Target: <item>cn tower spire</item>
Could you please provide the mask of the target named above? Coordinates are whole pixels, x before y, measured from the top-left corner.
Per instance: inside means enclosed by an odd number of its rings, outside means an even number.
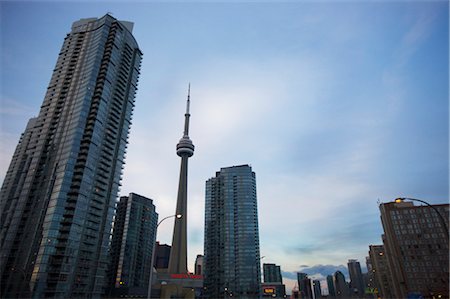
[[[173,236],[172,245],[169,262],[169,266],[168,270],[169,274],[183,274],[188,273],[187,264],[187,186],[188,164],[188,158],[192,156],[194,152],[194,146],[189,137],[190,99],[190,85],[189,83],[185,117],[184,132],[182,137],[176,147],[177,151],[177,155],[181,157],[181,162],[176,211],[175,215],[181,215],[181,218],[175,218],[175,222]]]
[[[184,133],[183,137],[188,137],[189,129],[189,125],[190,111],[189,113],[190,107],[190,84],[189,82],[188,89],[187,102],[186,106],[185,121]]]

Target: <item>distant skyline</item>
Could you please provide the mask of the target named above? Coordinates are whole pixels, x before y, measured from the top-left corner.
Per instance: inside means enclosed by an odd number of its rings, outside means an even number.
[[[180,162],[175,147],[182,133],[187,86],[191,81],[191,120],[190,135],[196,146],[196,152],[189,162],[188,198],[188,269],[193,272],[195,257],[203,252],[205,182],[223,167],[249,163],[256,174],[260,239],[262,262],[280,264],[288,294],[295,283],[295,272],[302,271],[315,278],[333,269],[343,270],[349,259],[358,259],[364,269],[369,244],[381,244],[382,227],[377,202],[387,202],[401,196],[423,199],[431,203],[448,203],[448,186],[449,10],[448,1],[370,1],[362,3],[351,1],[313,1],[275,3],[267,2],[167,2],[145,1],[77,2],[1,1],[0,5],[1,39],[1,116],[0,181],[4,178],[15,147],[28,119],[38,114],[62,42],[72,23],[80,18],[99,17],[110,11],[116,19],[134,22],[133,33],[144,55],[120,196],[133,192],[153,199],[160,218],[174,214],[175,210]],[[171,244],[173,223],[167,221],[158,228],[158,241]]]

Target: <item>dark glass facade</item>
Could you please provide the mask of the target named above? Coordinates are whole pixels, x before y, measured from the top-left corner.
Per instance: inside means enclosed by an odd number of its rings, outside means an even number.
[[[282,283],[282,279],[280,266],[278,266],[274,264],[264,263],[263,266],[263,272],[264,282],[267,283]]]
[[[313,297],[311,285],[311,279],[309,278],[308,277],[306,273],[297,273],[297,279],[300,296],[302,298],[308,299],[312,299]]]
[[[357,260],[352,259],[348,261],[348,267],[350,278],[350,288],[351,293],[360,297],[364,295],[364,290],[365,292],[363,277],[360,264]]]
[[[142,54],[131,33],[132,23],[119,21],[109,15],[100,18],[82,19],[73,23],[71,32],[66,36],[57,60],[39,115],[30,121],[17,146],[1,189],[0,219],[1,287],[2,295],[6,297],[32,297],[36,298],[53,297],[67,298],[71,297],[98,298],[104,291],[109,260],[108,251],[111,233],[111,226],[121,178]]]
[[[124,296],[146,296],[147,294],[150,272],[152,268],[151,261],[158,218],[155,208],[151,199],[132,193],[130,195],[121,197],[117,207],[117,213],[114,222],[114,226],[111,247],[111,256],[112,260],[109,273],[109,278],[110,294],[115,297]]]
[[[281,270],[280,266],[270,263],[263,263],[263,274],[264,282],[262,285],[262,293],[263,297],[280,298],[285,298],[286,293],[285,289],[285,285],[283,285],[282,281]]]
[[[214,178],[209,179],[206,183],[204,256],[204,285],[206,289],[206,293],[209,298],[222,298],[232,296],[236,296],[240,298],[256,298],[260,297],[261,283],[260,256],[257,206],[256,185],[255,174],[249,165],[240,165],[221,169]]]
[[[154,261],[154,267],[157,269],[167,269],[169,264],[170,254],[171,250],[171,246],[166,244],[161,244],[158,242],[156,242],[155,254]]]

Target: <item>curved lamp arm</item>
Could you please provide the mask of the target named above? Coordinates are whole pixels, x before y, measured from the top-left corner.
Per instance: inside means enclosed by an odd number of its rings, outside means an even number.
[[[406,201],[404,200],[408,200],[420,202],[428,206],[434,210],[437,214],[439,216],[440,220],[441,221],[445,231],[447,239],[449,239],[449,231],[445,219],[437,209],[432,205],[427,202],[420,199],[410,198],[404,197],[406,198],[396,198],[395,201],[396,203],[400,203]]]

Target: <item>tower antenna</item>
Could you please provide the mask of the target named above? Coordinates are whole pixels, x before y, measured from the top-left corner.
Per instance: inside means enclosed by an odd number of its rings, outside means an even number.
[[[186,114],[189,114],[190,104],[190,83],[188,84],[188,88],[187,103]]]

